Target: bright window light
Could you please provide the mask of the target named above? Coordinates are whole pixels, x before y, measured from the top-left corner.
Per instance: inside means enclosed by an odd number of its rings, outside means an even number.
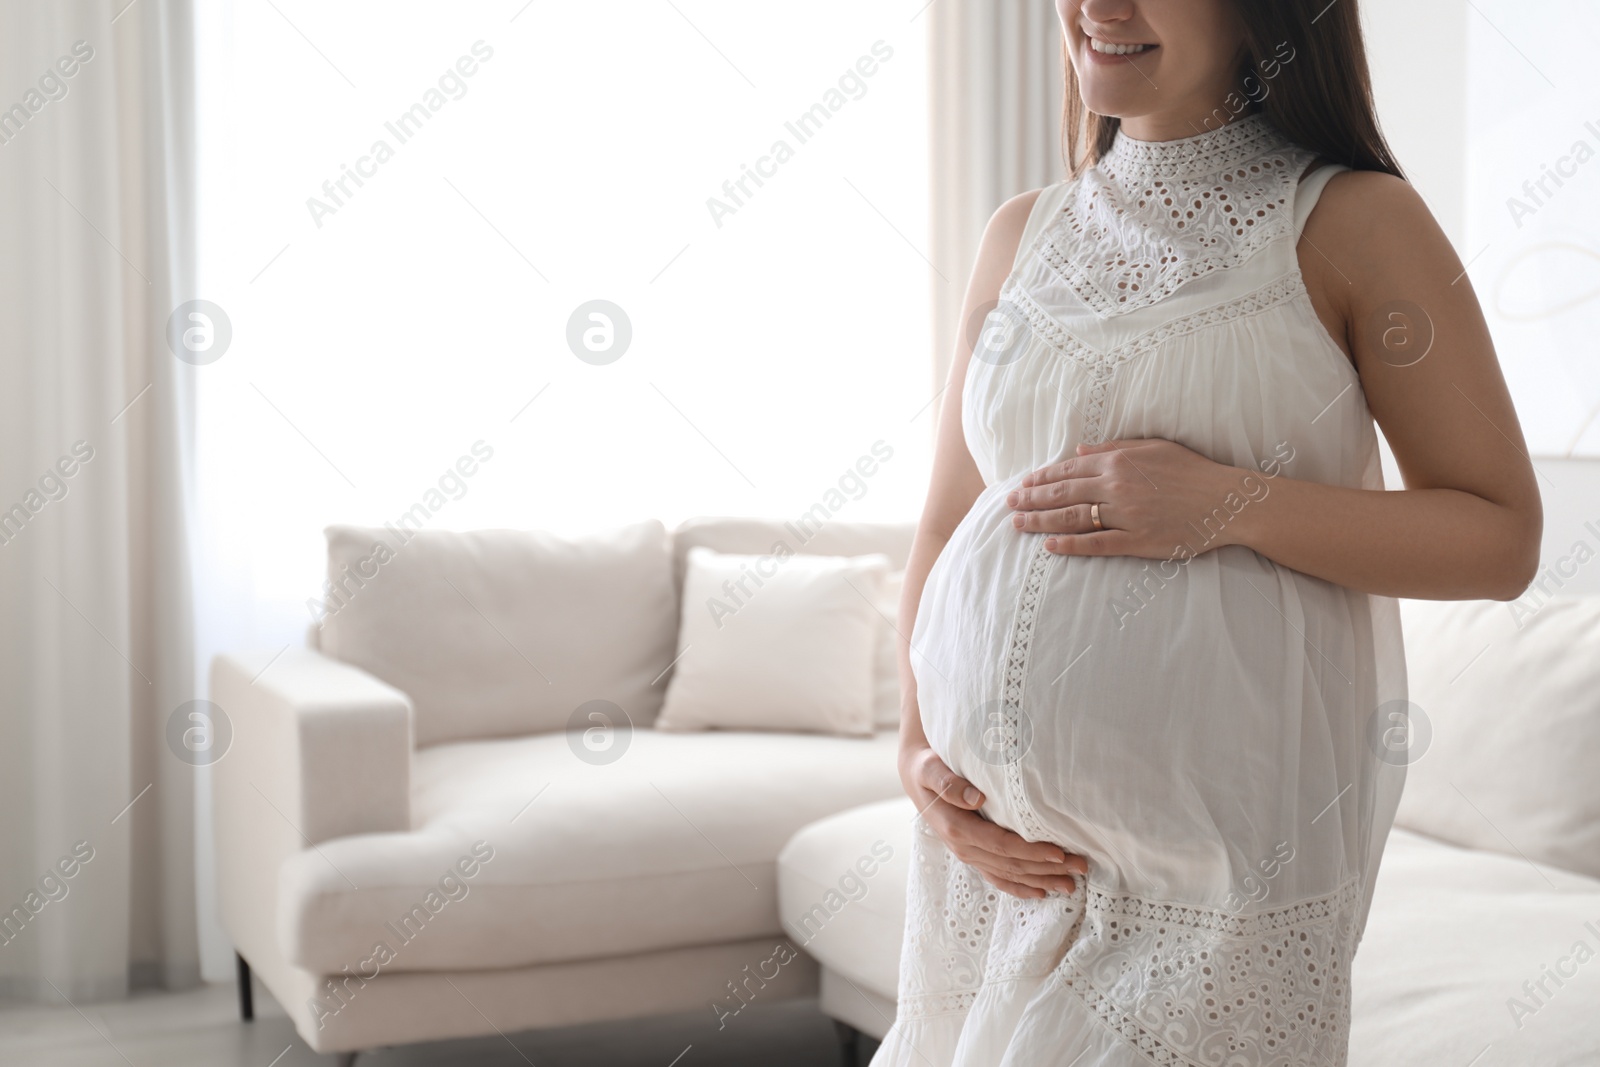
[[[223,308],[233,335],[225,353],[197,369],[203,644],[231,647],[299,641],[325,570],[324,525],[392,523],[421,505],[432,528],[538,527],[573,533],[655,517],[670,525],[698,513],[792,518],[824,502],[837,521],[915,519],[927,484],[934,413],[929,332],[926,23],[917,3],[822,0],[801,7],[722,0],[626,0],[455,5],[244,0],[201,12],[202,284],[197,296]],[[870,477],[851,476],[859,459],[887,451]]]

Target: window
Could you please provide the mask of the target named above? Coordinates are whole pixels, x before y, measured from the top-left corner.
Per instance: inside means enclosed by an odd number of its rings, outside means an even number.
[[[220,359],[196,369],[205,644],[230,647],[299,641],[325,573],[322,527],[330,523],[386,524],[410,513],[436,528],[521,527],[577,532],[656,516],[670,525],[695,513],[795,517],[825,500],[841,521],[915,518],[931,461],[925,28],[916,4],[828,0],[798,7],[713,0],[628,0],[455,5],[247,0],[202,12],[202,297],[227,313],[233,338]],[[850,473],[879,441],[893,452],[867,479]]]

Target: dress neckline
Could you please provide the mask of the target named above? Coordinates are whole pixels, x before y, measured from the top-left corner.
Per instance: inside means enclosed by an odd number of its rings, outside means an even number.
[[[1210,176],[1245,163],[1269,151],[1291,143],[1262,113],[1256,113],[1191,137],[1166,141],[1148,141],[1132,138],[1119,129],[1110,148],[1096,166],[1109,176],[1129,178],[1169,178]]]

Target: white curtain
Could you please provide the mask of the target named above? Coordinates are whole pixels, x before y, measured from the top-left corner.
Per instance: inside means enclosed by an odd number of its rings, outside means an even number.
[[[999,204],[1019,193],[1051,184],[1064,176],[1060,147],[1062,81],[1060,25],[1053,0],[936,0],[928,11],[930,22],[930,104],[932,111],[932,236],[935,388],[943,387],[958,333],[960,309],[985,224]]]
[[[0,280],[0,689],[5,743],[0,752],[0,997],[54,1004],[117,997],[140,985],[186,986],[198,981],[193,862],[194,766],[168,747],[168,722],[176,708],[200,696],[193,662],[188,547],[191,389],[202,368],[175,358],[166,341],[167,320],[178,304],[193,298],[192,14],[188,0],[84,1],[0,5],[0,204]]]

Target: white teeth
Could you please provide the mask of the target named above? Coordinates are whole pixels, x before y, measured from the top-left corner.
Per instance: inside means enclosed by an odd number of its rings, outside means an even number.
[[[1147,50],[1152,46],[1142,44],[1136,45],[1109,44],[1090,37],[1089,41],[1091,48],[1095,51],[1103,54],[1118,55],[1137,54]]]

